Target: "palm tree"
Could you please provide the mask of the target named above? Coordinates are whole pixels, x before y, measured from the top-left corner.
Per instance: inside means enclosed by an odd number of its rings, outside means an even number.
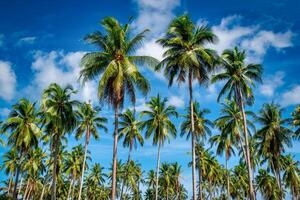
[[[85,143],[84,147],[85,151],[83,163],[81,173],[82,171],[80,182],[79,194],[78,199],[81,200],[81,196],[84,179],[85,166],[86,162],[86,154],[88,150],[88,145],[90,141],[90,137],[92,136],[96,139],[100,138],[99,137],[98,129],[104,129],[105,132],[107,132],[107,128],[105,126],[106,121],[107,123],[107,119],[103,117],[98,116],[100,109],[98,108],[93,108],[91,104],[87,103],[83,103],[79,108],[78,113],[77,111],[78,120],[77,120],[79,125],[76,131],[76,137],[77,139],[81,138],[84,133],[85,135]]]
[[[9,179],[8,183],[7,192],[8,196],[10,195],[11,189],[13,182],[13,178],[16,172],[18,166],[17,165],[19,159],[17,150],[15,148],[11,148],[8,152],[4,153],[2,157],[3,163],[1,167],[1,171],[2,169],[6,170],[4,171],[6,175],[9,175]]]
[[[238,106],[242,114],[243,130],[245,143],[246,157],[248,169],[249,185],[249,191],[251,200],[255,200],[255,195],[253,185],[253,179],[251,163],[251,158],[249,148],[249,143],[247,125],[247,119],[244,108],[246,103],[251,104],[254,100],[252,88],[255,84],[254,80],[255,81],[261,82],[262,66],[259,64],[245,64],[246,55],[246,51],[241,51],[236,47],[232,50],[225,50],[222,55],[223,61],[224,70],[217,74],[213,76],[211,82],[214,83],[218,81],[225,81],[224,87],[222,88],[218,97],[218,102],[222,96],[228,93],[228,99],[234,99]]]
[[[290,120],[282,117],[283,109],[277,105],[273,103],[269,104],[264,104],[258,115],[256,119],[262,126],[260,130],[258,130],[255,136],[257,139],[257,148],[258,152],[266,162],[267,160],[272,171],[275,176],[277,184],[281,194],[281,200],[283,197],[283,192],[284,192],[282,188],[280,171],[282,167],[282,155],[285,151],[285,146],[291,146],[292,131],[286,126]]]
[[[293,199],[294,200],[299,199],[300,195],[300,170],[298,166],[300,165],[300,163],[299,161],[295,161],[290,154],[284,157],[284,168],[283,179],[287,188],[291,191],[291,195]]]
[[[230,199],[230,176],[228,172],[228,161],[232,155],[232,154],[235,155],[234,146],[238,145],[236,144],[237,142],[234,134],[231,133],[233,132],[227,132],[222,129],[224,127],[222,124],[221,128],[219,125],[219,129],[221,129],[221,133],[214,136],[210,138],[211,145],[217,144],[216,154],[219,155],[225,153],[225,166],[227,174],[227,199]],[[219,123],[217,122],[216,122],[217,124]]]
[[[299,139],[297,140],[300,140],[300,105],[298,105],[295,110],[292,114],[293,120],[293,124],[296,128],[297,126],[297,128],[295,132],[295,137]]]
[[[107,178],[107,176],[104,172],[103,173],[104,169],[99,163],[97,163],[92,166],[92,167],[89,174],[86,179],[86,183],[89,183],[89,187],[88,185],[87,188],[88,198],[93,199],[97,199],[97,196],[101,194],[96,194],[98,191],[97,188],[104,185],[105,181],[105,178]],[[99,192],[100,193],[101,193],[101,191]]]
[[[281,199],[281,197],[280,190],[276,184],[276,181],[274,177],[269,174],[268,173],[266,170],[260,169],[256,178],[257,186],[265,200],[277,200]]]
[[[119,115],[120,119],[119,123],[121,127],[119,129],[119,136],[118,140],[124,138],[123,143],[123,147],[129,147],[129,151],[127,163],[128,164],[130,160],[130,155],[133,148],[133,147],[136,149],[139,143],[139,145],[143,146],[144,142],[144,141],[139,129],[140,129],[141,122],[138,121],[135,117],[134,113],[130,110],[129,109],[124,112],[124,113]],[[127,174],[128,168],[125,172],[123,182],[121,188],[121,195],[120,199],[122,199],[123,192],[125,181],[126,179],[127,181]]]
[[[150,170],[147,174],[146,182],[148,189],[145,196],[148,197],[149,200],[152,199],[150,200],[154,199],[155,193],[156,177],[155,171],[154,170]]]
[[[150,101],[147,105],[149,109],[141,112],[141,116],[146,116],[146,118],[141,125],[141,129],[146,129],[145,137],[148,139],[152,136],[153,140],[153,145],[158,145],[157,159],[156,174],[156,178],[155,199],[157,200],[158,196],[158,185],[160,158],[160,149],[163,145],[166,140],[170,141],[170,136],[176,137],[176,127],[172,122],[170,118],[173,116],[178,117],[178,114],[173,106],[167,106],[167,98],[162,99],[158,94],[157,97],[152,97]]]
[[[8,118],[2,127],[4,132],[10,129],[11,133],[8,139],[8,144],[13,146],[18,151],[19,155],[19,160],[17,166],[15,178],[15,182],[13,194],[13,199],[17,199],[17,188],[20,170],[23,159],[26,154],[29,150],[38,146],[38,139],[41,135],[42,132],[38,126],[39,121],[37,116],[38,116],[37,110],[35,108],[35,103],[31,103],[28,99],[21,99],[17,104],[13,105],[12,111],[10,113]]]
[[[167,49],[164,54],[164,58],[156,68],[158,70],[164,67],[164,75],[169,79],[169,86],[172,86],[175,76],[180,84],[188,79],[191,120],[192,134],[192,158],[193,166],[192,164],[193,186],[193,200],[196,200],[196,187],[195,164],[195,155],[194,120],[192,117],[194,112],[193,109],[193,91],[192,82],[195,78],[201,84],[206,83],[209,78],[209,72],[212,71],[212,67],[214,63],[214,52],[211,50],[204,47],[208,43],[212,43],[216,40],[216,36],[212,32],[207,26],[197,27],[186,14],[173,20],[169,26],[167,32],[164,37],[158,40],[161,45]]]
[[[41,108],[44,116],[45,116],[46,138],[50,139],[51,149],[53,158],[54,158],[53,162],[52,187],[51,196],[51,200],[56,200],[56,183],[58,155],[61,144],[61,140],[66,133],[70,133],[76,126],[76,118],[74,110],[75,105],[76,106],[80,104],[76,101],[71,99],[71,97],[75,92],[72,87],[73,86],[68,85],[63,88],[55,83],[51,83],[49,87],[44,90],[42,99],[42,103]]]
[[[108,17],[102,20],[101,24],[105,31],[105,33],[99,32],[95,32],[86,36],[85,39],[88,43],[96,45],[100,50],[99,52],[95,52],[87,53],[81,60],[82,69],[80,73],[80,77],[83,82],[100,77],[98,90],[98,94],[100,101],[107,102],[113,106],[115,111],[113,159],[112,195],[112,200],[114,200],[116,196],[116,177],[117,155],[118,131],[118,123],[119,109],[123,106],[125,94],[126,91],[129,96],[131,102],[135,104],[136,97],[135,92],[135,88],[139,89],[144,95],[148,93],[150,86],[148,82],[141,73],[140,73],[136,64],[144,64],[154,66],[157,64],[157,60],[148,56],[135,56],[134,53],[138,45],[143,41],[145,33],[149,30],[145,30],[131,38],[130,32],[130,24],[121,25],[117,20],[111,17]]]
[[[210,130],[214,125],[210,120],[205,117],[206,114],[210,113],[210,111],[206,109],[200,109],[200,106],[198,102],[194,102],[193,105],[193,112],[194,118],[193,116],[194,124],[194,132],[195,138],[199,143],[201,139],[202,140],[206,139],[206,135],[211,135],[211,130]],[[184,115],[185,119],[181,125],[181,137],[187,134],[187,140],[189,139],[192,133],[191,118],[191,110],[189,106],[187,109],[188,114]],[[202,199],[202,194],[201,185],[199,185],[199,199]],[[195,163],[199,165],[200,165],[201,159]],[[199,176],[201,176],[201,173],[198,173]],[[199,180],[201,180],[201,177],[199,177]],[[199,184],[201,184],[200,181]]]

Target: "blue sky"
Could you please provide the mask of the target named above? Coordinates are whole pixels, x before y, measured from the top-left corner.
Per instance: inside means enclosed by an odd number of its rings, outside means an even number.
[[[133,32],[137,32],[147,28],[151,30],[142,47],[138,49],[137,54],[148,54],[160,59],[163,49],[154,41],[162,35],[171,19],[175,16],[188,12],[192,19],[199,24],[209,24],[219,38],[219,42],[211,47],[215,48],[219,53],[226,48],[232,48],[237,45],[248,51],[248,61],[264,64],[264,82],[255,89],[256,103],[251,109],[257,112],[263,103],[274,101],[286,107],[286,115],[290,114],[296,104],[300,104],[300,64],[299,49],[300,19],[297,12],[300,6],[300,2],[296,0],[243,0],[212,1],[154,0],[133,0],[129,1],[121,0],[100,1],[92,0],[83,1],[73,0],[57,1],[59,0],[45,1],[32,0],[24,1],[10,0],[12,1],[0,1],[0,75],[0,117],[4,120],[9,112],[10,107],[19,97],[26,97],[35,100],[39,99],[42,90],[52,82],[57,82],[63,85],[70,83],[79,90],[75,98],[86,101],[90,99],[97,105],[96,88],[96,82],[90,82],[83,88],[77,82],[80,58],[86,52],[95,50],[92,46],[85,44],[82,39],[86,34],[101,29],[98,22],[106,16],[113,16],[124,23],[132,16],[134,20],[132,24]],[[151,82],[152,90],[146,98],[138,97],[137,110],[143,110],[149,97],[158,93],[169,98],[171,104],[177,107],[178,111],[183,113],[188,100],[186,86],[168,88],[165,80],[160,73],[155,73],[141,66],[143,72]],[[187,166],[189,160],[190,142],[180,137],[165,145],[162,151],[162,161],[176,161],[183,165],[184,171],[182,181],[189,187],[191,174]],[[107,167],[111,161],[112,147],[112,114],[109,108],[104,106],[103,113],[109,120],[110,131],[106,134],[102,132],[100,141],[92,141],[90,147],[94,162],[99,162]],[[221,85],[211,85],[206,88],[195,86],[195,98],[203,107],[211,110],[210,118],[215,119],[219,113],[219,106],[216,102],[216,97]],[[151,146],[151,141],[147,141],[144,148],[140,148],[133,153],[133,158],[139,161],[145,170],[155,168],[156,148]],[[294,142],[294,146],[287,151],[291,153],[300,161],[300,142]],[[119,158],[125,160],[129,151],[119,146]],[[78,143],[71,137],[68,145],[72,146]],[[231,165],[236,164],[237,158],[232,158]],[[175,120],[177,128],[180,124],[180,120]],[[225,160],[221,156],[219,161]]]

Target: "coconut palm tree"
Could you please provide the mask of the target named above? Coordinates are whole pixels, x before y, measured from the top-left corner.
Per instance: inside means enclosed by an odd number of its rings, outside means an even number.
[[[223,124],[220,128],[220,126],[218,126],[221,131],[221,133],[213,136],[213,137],[210,138],[210,141],[212,146],[215,145],[217,146],[216,153],[218,155],[225,154],[225,166],[227,173],[227,177],[226,175],[227,181],[227,199],[230,199],[230,176],[228,172],[228,161],[232,155],[236,155],[235,154],[234,146],[238,145],[236,144],[237,142],[234,134],[231,133],[233,132],[227,132],[222,129],[224,127]],[[217,124],[219,123],[217,122],[216,122]]]
[[[132,111],[128,109],[124,113],[119,115],[120,119],[119,125],[120,124],[119,132],[119,136],[118,140],[123,139],[123,147],[129,147],[129,151],[127,163],[128,164],[130,160],[130,157],[132,149],[134,148],[136,149],[138,145],[139,145],[143,146],[144,142],[144,140],[141,134],[140,129],[141,122],[136,119],[135,115]],[[127,173],[128,169],[126,170],[125,168],[125,172],[122,185],[121,188],[121,192],[120,199],[122,199],[123,191],[125,183],[127,179]]]
[[[81,200],[81,196],[84,179],[85,168],[86,162],[86,156],[88,149],[88,145],[90,141],[90,137],[92,136],[96,139],[100,138],[99,137],[98,129],[103,129],[106,133],[107,131],[107,127],[106,129],[105,123],[107,122],[107,118],[103,117],[100,117],[99,114],[100,109],[98,108],[93,108],[91,104],[89,103],[83,103],[79,108],[78,112],[77,110],[77,115],[78,127],[76,130],[76,137],[77,139],[81,138],[84,133],[85,135],[85,142],[84,147],[85,151],[82,168],[81,172],[82,172],[81,176],[78,200]]]
[[[284,166],[283,179],[286,186],[291,192],[291,197],[292,195],[293,200],[299,199],[300,195],[300,170],[298,166],[300,165],[300,162],[293,159],[291,155],[290,154],[284,157]]]
[[[256,199],[253,186],[253,176],[251,164],[251,159],[249,147],[249,135],[247,127],[247,119],[245,111],[245,104],[249,104],[253,103],[254,99],[252,88],[255,86],[255,81],[259,82],[261,81],[262,67],[260,64],[246,64],[245,60],[246,58],[246,51],[240,51],[236,46],[233,50],[225,49],[222,55],[224,69],[217,74],[213,76],[211,82],[215,83],[219,81],[225,81],[224,87],[222,88],[218,97],[218,100],[227,93],[227,98],[231,100],[233,98],[239,107],[242,115],[243,128],[245,148],[248,171],[249,181],[249,191],[251,200]]]
[[[300,105],[299,105],[294,109],[296,110],[292,113],[293,121],[293,125],[297,128],[295,132],[295,139],[296,137],[299,141],[300,139]]]
[[[50,143],[53,159],[52,183],[51,200],[56,200],[56,184],[58,155],[60,148],[61,144],[61,140],[66,133],[71,133],[76,126],[76,118],[75,114],[74,107],[79,105],[79,102],[71,99],[71,97],[75,92],[72,87],[73,86],[68,85],[62,88],[62,87],[55,83],[51,83],[49,87],[44,90],[42,98],[41,109],[45,118],[44,122],[46,129],[46,133],[45,137]]]
[[[115,200],[116,196],[116,178],[117,156],[118,130],[118,123],[119,109],[123,106],[125,93],[127,93],[131,102],[136,103],[135,87],[145,95],[149,91],[150,87],[149,83],[139,71],[137,64],[140,64],[154,66],[157,64],[157,60],[149,56],[137,56],[133,54],[144,38],[145,34],[148,30],[145,30],[138,34],[132,37],[130,33],[130,24],[121,25],[117,20],[111,17],[107,17],[101,21],[101,24],[104,29],[105,33],[98,31],[86,36],[85,39],[88,43],[96,45],[101,51],[88,53],[83,57],[81,63],[82,69],[80,73],[80,77],[83,82],[94,79],[99,77],[98,96],[101,101],[109,103],[114,107],[115,119],[113,157],[112,197],[112,200]]]
[[[148,188],[146,193],[145,196],[150,200],[150,199],[154,199],[155,193],[156,177],[155,171],[154,170],[150,170],[147,174],[146,183]]]
[[[257,139],[257,144],[256,150],[257,148],[259,154],[263,157],[264,161],[267,161],[276,179],[277,184],[281,194],[281,200],[283,197],[283,190],[281,182],[281,176],[280,172],[282,168],[282,153],[284,153],[286,147],[290,147],[291,145],[292,130],[290,130],[287,126],[289,119],[283,118],[282,114],[283,110],[280,106],[273,103],[269,104],[264,104],[257,117],[256,118],[257,122],[260,123],[262,127],[257,132],[255,136]]]
[[[101,196],[100,196],[102,192],[101,186],[103,187],[105,182],[105,178],[107,178],[107,175],[102,171],[104,171],[104,167],[103,167],[98,163],[97,163],[93,165],[86,179],[87,195],[88,198],[91,199],[96,200],[98,196],[98,198],[105,198]]]
[[[8,175],[9,178],[7,190],[7,195],[10,196],[11,188],[13,183],[13,179],[16,172],[18,166],[17,165],[19,159],[17,150],[15,148],[11,148],[8,152],[4,153],[2,157],[3,165],[2,163],[1,170],[5,169],[4,170],[5,174]]]
[[[170,136],[176,137],[176,129],[175,125],[171,122],[171,117],[178,117],[178,114],[173,106],[167,106],[167,98],[162,99],[158,94],[157,97],[152,97],[150,101],[147,105],[149,109],[141,112],[141,116],[145,116],[146,118],[141,124],[141,128],[142,130],[146,129],[145,136],[148,140],[152,135],[153,140],[152,143],[158,146],[157,159],[156,174],[156,178],[155,199],[157,200],[158,196],[158,185],[160,158],[160,149],[164,144],[166,140],[170,141]]]
[[[28,99],[20,99],[17,104],[13,105],[12,110],[9,115],[8,119],[4,123],[2,128],[4,132],[10,130],[10,135],[8,139],[8,144],[14,147],[18,151],[19,157],[19,161],[17,162],[17,166],[15,178],[15,182],[13,194],[13,199],[17,199],[17,188],[20,171],[22,162],[25,156],[29,150],[38,146],[38,140],[42,133],[41,129],[38,126],[39,121],[38,118],[38,113],[35,107],[35,103],[31,103]]]
[[[213,67],[214,61],[214,52],[211,50],[204,47],[208,43],[212,43],[216,40],[216,36],[212,32],[209,27],[205,26],[197,27],[186,14],[178,17],[171,22],[164,37],[158,40],[158,41],[163,47],[167,49],[164,54],[164,58],[156,68],[157,71],[164,67],[164,74],[169,81],[169,87],[173,84],[175,77],[178,83],[183,83],[188,80],[190,107],[192,131],[192,158],[193,164],[192,168],[193,182],[193,200],[196,200],[196,188],[195,165],[195,144],[194,131],[193,106],[193,88],[192,81],[197,79],[200,84],[206,83],[209,78],[209,74]]]
[[[281,199],[280,189],[277,186],[275,178],[269,174],[266,170],[260,169],[256,178],[257,186],[262,195],[265,200],[277,200]]]

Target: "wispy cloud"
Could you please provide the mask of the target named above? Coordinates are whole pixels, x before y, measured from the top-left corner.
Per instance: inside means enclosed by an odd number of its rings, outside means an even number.
[[[285,73],[282,71],[277,71],[275,74],[271,75],[265,77],[263,83],[260,87],[258,92],[264,96],[269,97],[273,97],[273,96],[276,91],[276,89],[284,84],[284,82],[283,80],[285,76]]]
[[[20,38],[17,44],[19,46],[25,44],[34,44],[36,42],[37,38],[38,37],[31,36],[26,37]]]
[[[294,86],[289,90],[285,91],[282,95],[280,101],[279,101],[282,106],[286,106],[300,104],[300,85],[296,85]]]
[[[16,90],[16,85],[17,81],[15,73],[10,62],[0,60],[0,75],[1,73],[0,80],[0,98],[4,99],[4,100],[8,101],[12,100],[15,96]]]

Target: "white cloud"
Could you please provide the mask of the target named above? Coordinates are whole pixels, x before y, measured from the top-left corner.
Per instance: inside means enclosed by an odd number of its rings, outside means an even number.
[[[133,24],[137,32],[141,31],[145,29],[149,29],[151,30],[151,34],[156,36],[162,33],[166,28],[171,20],[174,16],[173,10],[178,6],[180,5],[180,0],[163,0],[165,1],[159,0],[135,0],[138,6],[138,17],[134,22]]]
[[[275,48],[276,50],[280,50],[284,48],[290,47],[293,45],[292,42],[293,35],[292,31],[288,30],[284,32],[274,32],[270,30],[265,30],[260,27],[256,25],[249,25],[245,26],[241,25],[241,21],[242,17],[237,15],[232,15],[222,19],[219,25],[212,26],[212,29],[219,39],[219,43],[210,46],[215,49],[216,49],[218,53],[222,53],[223,50],[236,46],[240,46],[244,49],[248,50],[251,58],[250,60],[260,61],[266,53],[269,48]]]
[[[80,69],[80,61],[85,52],[72,52],[66,53],[62,52],[52,51],[48,53],[40,51],[36,51],[34,55],[34,60],[32,64],[31,68],[34,74],[34,78],[29,87],[26,88],[26,93],[35,94],[38,98],[43,89],[47,87],[49,84],[54,82],[59,84],[63,86],[69,84],[73,85],[78,91],[76,98],[86,101],[90,100],[95,102],[97,98],[97,85],[94,81],[88,82],[83,86],[80,86],[78,81]]]
[[[4,118],[8,116],[10,112],[10,109],[6,108],[0,108],[0,116]]]
[[[298,104],[300,104],[300,85],[295,85],[295,86],[291,88],[292,89],[283,93],[280,101],[281,105],[286,106]]]
[[[170,96],[168,99],[168,104],[178,108],[182,108],[184,107],[184,103],[185,103],[183,98],[182,97],[174,96]]]
[[[143,46],[138,49],[136,53],[138,54],[136,55],[144,55],[151,56],[159,60],[162,60],[163,56],[164,49],[163,48],[160,44],[156,43],[156,39],[152,39],[148,41],[146,41],[146,42]]]
[[[260,88],[259,92],[263,95],[268,97],[272,97],[274,94],[276,89],[282,85],[284,84],[283,77],[284,79],[285,73],[281,71],[277,71],[274,75],[267,76],[264,80],[263,84],[260,87]]]
[[[37,38],[33,36],[28,36],[30,37],[24,37],[20,39],[19,40],[17,44],[17,45],[28,44],[34,44]]]
[[[16,76],[14,71],[13,70],[10,62],[0,61],[0,75],[1,73],[0,80],[0,98],[4,99],[4,100],[8,101],[12,100],[15,95],[16,85]]]

